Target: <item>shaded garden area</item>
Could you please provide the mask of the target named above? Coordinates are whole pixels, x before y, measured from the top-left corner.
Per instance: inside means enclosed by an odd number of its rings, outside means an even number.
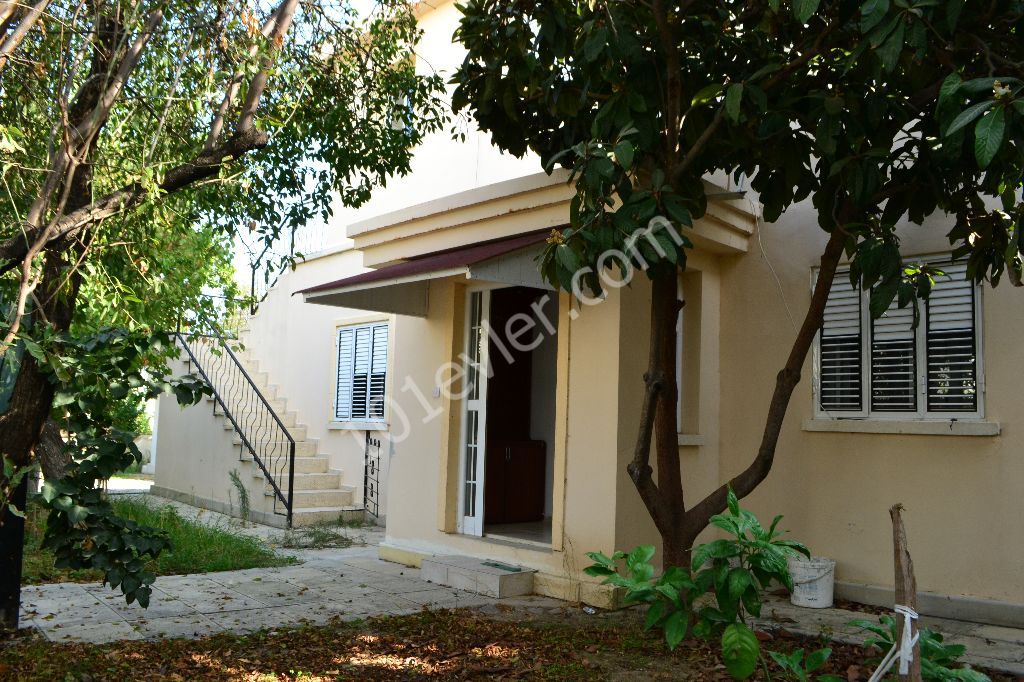
[[[715,646],[699,640],[688,640],[670,654],[658,634],[641,634],[633,614],[611,613],[590,617],[581,611],[561,619],[522,619],[513,612],[487,617],[468,610],[443,610],[315,627],[266,631],[246,636],[222,634],[198,640],[133,641],[102,645],[54,644],[41,641],[22,641],[0,650],[0,680],[105,679],[128,680],[304,680],[511,679],[730,680]],[[833,654],[820,673],[831,673],[853,682],[867,680],[871,672],[865,663],[881,653],[854,646],[832,644]],[[779,631],[772,638],[773,649],[790,652],[798,648],[815,649],[828,643]],[[768,670],[779,679],[787,679],[773,661]],[[996,682],[1013,678],[991,674]],[[753,679],[767,679],[763,669]]]

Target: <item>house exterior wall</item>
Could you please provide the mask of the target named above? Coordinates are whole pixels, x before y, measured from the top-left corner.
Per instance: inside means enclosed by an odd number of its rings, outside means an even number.
[[[514,563],[540,571],[534,585],[540,593],[607,604],[608,594],[582,578],[582,568],[589,564],[584,552],[613,545],[615,520],[615,450],[605,446],[618,438],[618,380],[587,369],[606,366],[616,373],[620,302],[617,296],[573,319],[565,295],[560,302],[555,412],[564,428],[556,428],[556,440],[564,443],[564,453],[556,442],[552,549],[547,549],[458,534],[457,529],[458,482],[462,404],[458,399],[461,384],[457,382],[438,397],[432,397],[434,386],[446,385],[451,374],[444,369],[462,350],[466,284],[451,280],[431,282],[428,317],[411,321],[403,339],[396,339],[394,371],[404,386],[415,385],[417,389],[395,391],[392,409],[408,416],[411,427],[408,438],[401,438],[393,426],[394,452],[390,474],[387,535],[380,552],[383,557],[414,564],[429,554],[461,554]]]
[[[607,604],[609,593],[581,574],[587,551],[625,549],[659,539],[625,469],[635,444],[647,357],[650,286],[642,275],[598,305],[573,309],[562,295],[556,373],[556,459],[553,502],[554,536],[551,549],[527,548],[456,533],[460,404],[433,392],[448,376],[442,368],[461,352],[466,280],[431,281],[427,318],[394,317],[390,389],[385,558],[414,564],[428,554],[466,554],[536,568],[538,592]],[[813,424],[812,359],[809,355],[782,431],[772,474],[744,503],[764,520],[783,513],[784,527],[818,554],[837,559],[837,579],[847,585],[892,586],[890,505],[902,502],[920,591],[1024,605],[1024,518],[1022,438],[1024,407],[1015,392],[1024,382],[1024,369],[1014,349],[1024,332],[1017,291],[1006,285],[982,293],[986,421],[1000,424],[1000,436],[850,433],[857,423]],[[463,145],[441,132],[423,143],[408,177],[394,180],[357,213],[338,214],[359,249],[311,260],[284,277],[262,306],[246,339],[264,369],[352,484],[359,476],[363,450],[350,434],[329,429],[335,365],[333,329],[339,320],[365,319],[366,313],[304,303],[293,292],[393,260],[568,222],[567,189],[556,183],[544,189],[528,177],[540,170],[536,158],[512,159],[492,148],[486,135],[470,130]],[[756,454],[771,393],[810,298],[809,278],[826,240],[810,204],[798,205],[773,224],[748,229],[730,217],[749,204],[714,204],[683,277],[700,295],[687,301],[684,428],[678,443],[689,505],[741,472]],[[451,2],[422,16],[421,60],[448,76],[461,60],[461,50],[449,40],[459,15]],[[902,251],[907,255],[949,252],[944,221],[938,218],[925,227],[902,226]],[[511,182],[486,204],[445,206],[451,194]],[[391,225],[382,215],[437,200],[427,217],[413,212]],[[200,453],[197,433],[175,445]],[[160,444],[174,437],[161,417]]]
[[[1024,480],[1020,424],[1024,418],[1024,406],[1015,394],[1024,379],[1016,343],[1024,329],[1018,290],[1004,284],[998,288],[984,287],[982,298],[986,420],[1002,425],[999,436],[911,435],[805,431],[803,424],[814,417],[811,358],[806,362],[779,443],[775,465],[769,479],[745,502],[762,517],[785,514],[784,526],[816,553],[838,559],[837,580],[886,587],[893,584],[889,506],[900,501],[906,508],[905,518],[920,591],[950,595],[1024,603],[1024,531],[1016,520],[1024,517],[1024,503],[1019,493]],[[800,205],[772,225],[762,225],[760,238],[765,250],[722,262],[721,476],[723,481],[739,473],[756,452],[776,373],[783,365],[795,334],[784,307],[786,299],[799,325],[810,299],[810,273],[826,241],[809,206]],[[947,220],[933,219],[924,227],[902,226],[901,250],[905,256],[949,252]],[[782,290],[775,284],[769,263],[778,275]]]
[[[212,417],[214,404],[204,398],[197,405],[181,407],[174,396],[164,394],[158,400],[157,414],[159,435],[158,445],[159,453],[155,463],[154,486],[164,495],[198,506],[228,513],[239,514],[241,510],[239,496],[232,482],[231,473],[236,472],[249,491],[251,519],[263,522],[270,521],[269,515],[273,513],[273,499],[253,492],[259,488],[250,484],[253,465],[239,461],[239,446],[233,443],[234,432],[225,429],[223,419]],[[183,361],[174,361],[171,368],[178,375],[192,371]]]
[[[342,483],[358,487],[357,502],[363,499],[365,440],[367,430],[382,441],[382,480],[386,480],[391,450],[389,435],[394,414],[385,408],[385,424],[344,424],[334,420],[334,400],[337,377],[337,330],[338,326],[375,321],[387,321],[390,325],[390,355],[394,354],[398,340],[406,336],[405,329],[411,322],[409,318],[335,307],[304,304],[296,292],[327,280],[364,271],[361,254],[350,249],[311,259],[283,276],[249,320],[248,329],[241,339],[262,372],[268,373],[270,383],[279,386],[278,395],[287,399],[287,410],[297,412],[299,422],[307,426],[307,437],[319,439],[319,452],[330,457],[331,468],[343,471]],[[381,509],[386,509],[387,484],[381,486]],[[393,375],[387,378],[387,394],[394,389]]]

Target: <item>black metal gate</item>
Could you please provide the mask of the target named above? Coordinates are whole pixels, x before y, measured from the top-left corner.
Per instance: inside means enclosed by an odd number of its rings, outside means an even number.
[[[364,472],[364,509],[368,513],[379,519],[380,491],[381,451],[381,440],[371,436],[371,432],[366,432],[366,438]]]

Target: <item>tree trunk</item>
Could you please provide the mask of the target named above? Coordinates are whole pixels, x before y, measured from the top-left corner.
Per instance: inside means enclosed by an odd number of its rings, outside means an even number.
[[[20,595],[20,584],[22,572],[24,533],[24,519],[12,513],[6,507],[0,510],[0,586],[0,630],[17,630],[19,623]],[[18,510],[25,510],[29,477],[25,476],[20,482],[13,492],[11,502]]]
[[[54,481],[60,480],[64,475],[67,468],[71,463],[72,458],[66,447],[59,425],[51,418],[45,422],[38,442],[35,448],[35,453],[45,480]]]
[[[651,326],[648,367],[644,377],[646,388],[639,433],[634,456],[627,469],[661,536],[664,565],[688,564],[689,545],[681,541],[680,532],[685,509],[678,451],[676,409],[678,401],[676,381],[675,350],[677,338],[676,323],[681,307],[678,297],[677,272],[675,268],[664,267],[652,275]],[[658,480],[655,484],[650,458],[652,443],[656,449]]]
[[[644,377],[646,388],[634,458],[626,468],[661,536],[664,566],[689,566],[691,551],[699,534],[707,527],[711,517],[727,509],[727,485],[723,485],[688,510],[685,505],[677,440],[676,415],[678,400],[675,369],[676,323],[680,308],[677,291],[677,272],[673,267],[652,275],[651,330],[648,369]],[[832,232],[821,257],[819,275],[808,309],[783,369],[778,374],[775,389],[770,403],[760,447],[753,462],[729,483],[738,497],[746,497],[765,479],[771,470],[783,422],[794,391],[800,380],[802,367],[823,320],[824,311],[837,267],[844,251],[846,232],[837,226]],[[654,481],[650,458],[652,440],[657,450],[658,478]]]

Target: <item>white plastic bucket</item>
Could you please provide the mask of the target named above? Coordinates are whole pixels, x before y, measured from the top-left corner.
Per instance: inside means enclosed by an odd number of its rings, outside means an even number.
[[[791,597],[791,603],[796,606],[812,608],[830,608],[833,604],[833,599],[835,568],[835,560],[823,557],[813,557],[809,559],[801,557],[788,559],[788,566],[793,582],[794,587]]]

